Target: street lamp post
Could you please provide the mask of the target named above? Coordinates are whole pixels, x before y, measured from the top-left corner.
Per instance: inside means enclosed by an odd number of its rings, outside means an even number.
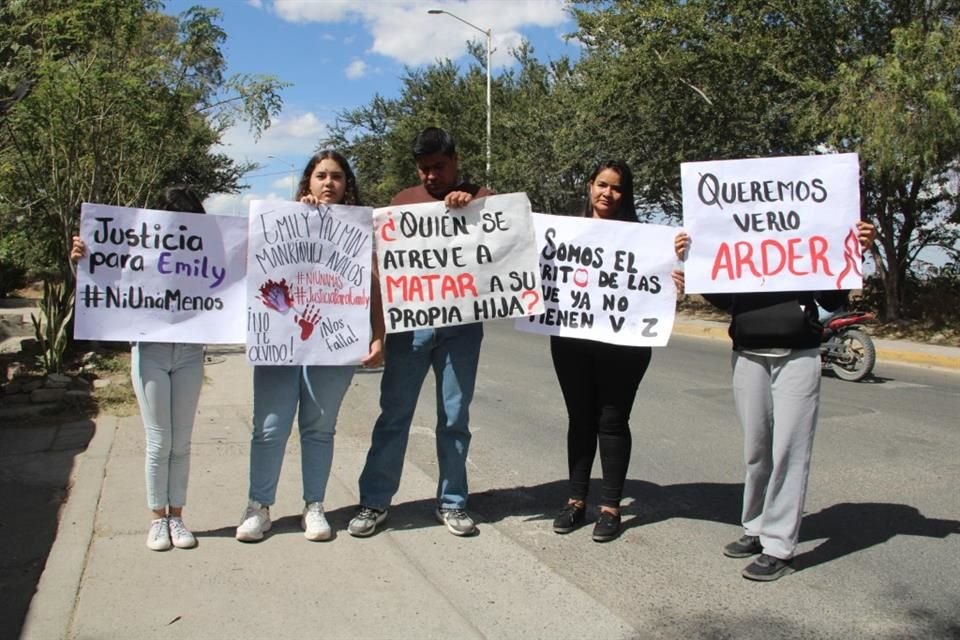
[[[490,188],[491,174],[491,64],[492,42],[492,28],[485,30],[470,22],[448,11],[440,9],[429,9],[428,14],[436,15],[445,14],[459,21],[484,34],[486,38],[486,127],[486,186]]]

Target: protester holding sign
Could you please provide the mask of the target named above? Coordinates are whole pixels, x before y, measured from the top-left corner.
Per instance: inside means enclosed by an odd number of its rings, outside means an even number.
[[[627,346],[578,338],[555,335],[550,338],[552,360],[568,412],[567,452],[569,479],[569,499],[553,523],[555,533],[568,534],[586,523],[586,501],[593,462],[599,447],[603,479],[600,500],[600,511],[592,533],[593,540],[600,542],[612,541],[619,535],[621,526],[620,505],[631,453],[632,440],[629,424],[631,409],[640,383],[650,363],[652,350],[650,346]],[[587,192],[587,206],[582,216],[595,219],[636,222],[632,171],[623,161],[611,160],[599,164],[589,176]]]
[[[374,426],[371,445],[359,482],[360,508],[347,529],[352,536],[369,537],[387,517],[387,510],[399,485],[411,423],[424,379],[431,367],[436,378],[438,420],[436,434],[439,469],[436,517],[455,535],[471,535],[476,525],[465,510],[468,495],[466,462],[470,440],[468,412],[473,395],[483,330],[480,322],[459,325],[392,333],[387,337],[380,399],[381,413]],[[413,155],[422,184],[402,191],[393,198],[391,205],[407,205],[442,200],[449,208],[462,208],[475,198],[491,194],[486,189],[462,182],[458,174],[458,158],[453,137],[443,129],[431,127],[421,131],[413,141]]]
[[[203,344],[182,343],[134,342],[131,349],[131,377],[145,431],[145,467],[147,502],[153,516],[146,543],[147,547],[157,552],[172,548],[190,548],[196,546],[196,539],[184,524],[182,519],[186,498],[190,465],[191,438],[203,377]],[[172,186],[164,191],[156,208],[176,212],[205,213],[201,200],[191,189]],[[86,246],[79,236],[74,236],[70,257],[76,263],[86,254]]]
[[[307,540],[318,541],[331,539],[332,531],[323,511],[323,501],[333,459],[335,426],[339,410],[355,371],[355,366],[258,365],[254,367],[253,432],[251,440],[249,502],[242,520],[236,531],[237,541],[258,542],[271,527],[269,508],[274,502],[285,449],[292,427],[294,416],[298,415],[300,433],[304,507],[301,523]],[[346,159],[335,151],[324,151],[311,158],[303,172],[297,196],[302,203],[360,205],[356,179]],[[368,354],[360,363],[365,367],[376,367],[382,363],[383,322],[378,288],[373,277],[370,300],[370,315],[373,331]]]
[[[715,306],[731,314],[729,333],[733,342],[733,389],[735,405],[744,433],[744,454],[746,469],[742,514],[743,536],[723,548],[724,555],[735,559],[761,554],[741,572],[746,579],[772,581],[792,572],[792,559],[796,549],[804,504],[820,395],[821,366],[819,352],[821,327],[817,315],[817,303],[831,311],[846,302],[849,291],[836,289],[827,291],[750,292],[742,293],[708,293],[703,296]],[[856,223],[856,236],[863,250],[872,246],[876,228],[863,221]],[[683,260],[692,239],[682,231],[675,238],[676,257]]]

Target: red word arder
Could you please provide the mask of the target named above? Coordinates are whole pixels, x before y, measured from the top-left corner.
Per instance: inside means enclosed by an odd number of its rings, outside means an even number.
[[[757,247],[753,242],[739,241],[732,243],[723,242],[716,254],[711,272],[711,279],[715,281],[721,276],[728,280],[739,280],[747,269],[754,277],[771,277],[785,271],[797,277],[820,271],[827,275],[833,276],[826,256],[829,246],[828,240],[821,236],[812,236],[806,240],[806,254],[802,253],[804,238],[791,238],[785,241],[774,239],[763,239]]]
[[[404,302],[431,302],[438,299],[443,300],[450,298],[466,298],[468,293],[475,297],[479,297],[473,275],[468,273],[462,273],[455,276],[447,274],[409,275],[394,276],[386,275],[384,279],[387,301],[393,304],[395,295],[399,292],[399,299]]]

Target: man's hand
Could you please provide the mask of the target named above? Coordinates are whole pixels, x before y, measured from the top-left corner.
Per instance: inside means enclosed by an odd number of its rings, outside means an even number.
[[[445,204],[448,208],[461,208],[465,206],[474,199],[470,193],[463,191],[452,191],[446,195],[444,200]]]

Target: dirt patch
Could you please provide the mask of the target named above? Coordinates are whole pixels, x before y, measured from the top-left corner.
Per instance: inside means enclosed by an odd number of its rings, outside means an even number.
[[[130,355],[126,347],[107,346],[102,344],[93,346],[88,343],[79,343],[66,355],[64,374],[86,380],[91,387],[89,396],[68,398],[55,405],[34,413],[19,415],[3,422],[8,426],[20,428],[49,427],[84,420],[92,420],[101,413],[122,417],[137,414],[138,408],[130,381]],[[39,369],[35,355],[22,352],[0,354],[0,372],[8,372],[14,366],[19,372],[16,379],[21,383],[45,379],[45,374]]]

